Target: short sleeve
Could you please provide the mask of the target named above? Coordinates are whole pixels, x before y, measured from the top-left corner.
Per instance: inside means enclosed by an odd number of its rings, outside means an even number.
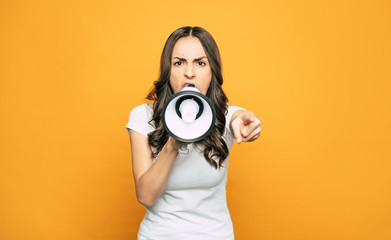
[[[226,123],[225,127],[227,130],[230,136],[234,136],[233,135],[231,132],[230,127],[230,123],[233,113],[237,111],[238,110],[242,110],[246,111],[245,109],[237,106],[228,106],[228,113],[226,115]]]
[[[147,136],[148,132],[147,125],[148,125],[147,112],[145,105],[145,104],[138,106],[131,110],[129,117],[128,124],[127,122],[126,128],[131,129],[145,136]]]

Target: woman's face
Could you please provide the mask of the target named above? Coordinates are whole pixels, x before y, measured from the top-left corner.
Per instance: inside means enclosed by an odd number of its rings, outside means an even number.
[[[206,95],[208,89],[210,85],[212,77],[212,73],[210,65],[207,56],[201,43],[198,38],[190,36],[181,38],[177,41],[173,49],[172,57],[171,62],[172,62],[171,67],[170,84],[175,94],[183,88],[183,86],[189,83],[193,84],[200,90],[202,94]]]

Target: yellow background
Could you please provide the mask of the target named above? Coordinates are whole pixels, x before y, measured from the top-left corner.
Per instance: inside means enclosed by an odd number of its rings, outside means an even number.
[[[300,240],[391,239],[391,166],[390,161],[391,81],[391,22],[389,1],[199,1],[0,1],[0,83],[1,129],[0,150],[0,240],[34,239],[79,240],[99,239],[116,240],[135,239],[145,208],[136,201],[132,175],[129,138],[125,128],[130,110],[143,102],[158,74],[159,60],[164,43],[171,32],[180,27],[188,25],[205,27],[215,38],[222,54],[224,86],[232,105],[238,105],[256,113],[262,119],[262,135],[258,142],[234,146],[230,157],[227,196],[237,239]]]

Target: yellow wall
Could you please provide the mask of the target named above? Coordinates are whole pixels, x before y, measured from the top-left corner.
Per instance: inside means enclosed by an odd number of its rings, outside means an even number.
[[[136,200],[131,169],[130,146],[125,126],[131,109],[141,103],[157,77],[159,59],[165,40],[172,31],[185,25],[202,26],[214,36],[220,48],[223,61],[224,87],[232,105],[238,105],[255,112],[261,118],[263,130],[260,141],[251,144],[235,145],[231,154],[228,184],[228,200],[237,239],[302,240],[391,239],[391,166],[390,161],[391,81],[391,25],[389,1],[199,1],[0,1],[0,102],[1,110],[0,129],[0,239],[8,240],[35,239],[44,240],[134,239],[145,210]]]

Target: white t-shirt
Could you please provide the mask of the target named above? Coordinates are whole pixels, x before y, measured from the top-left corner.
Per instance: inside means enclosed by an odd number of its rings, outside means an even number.
[[[216,169],[209,164],[203,156],[200,146],[192,144],[184,144],[179,151],[168,178],[165,189],[161,195],[151,207],[146,207],[146,214],[140,225],[138,236],[138,240],[176,240],[180,239],[187,240],[229,240],[234,239],[233,227],[227,206],[225,189],[227,180],[228,158],[224,161],[221,168]],[[152,104],[143,104],[136,107],[130,112],[129,121],[126,127],[146,136],[155,129],[149,122],[151,120],[153,111]],[[229,125],[232,114],[236,111],[243,108],[233,106],[229,106],[226,116],[225,132],[223,137],[229,150],[230,150],[235,139],[230,130]]]

